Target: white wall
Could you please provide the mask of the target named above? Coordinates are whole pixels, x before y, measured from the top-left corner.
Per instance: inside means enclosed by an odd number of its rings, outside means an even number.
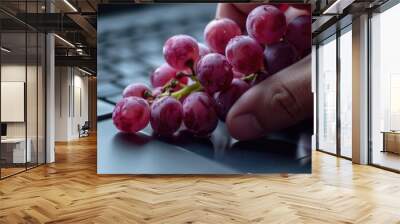
[[[69,98],[68,93],[68,87],[70,82],[69,79],[69,71],[67,67],[56,67],[55,70],[55,114],[54,112],[55,118],[55,141],[67,141],[69,137],[68,134],[68,127],[69,129],[68,120],[69,113],[68,110],[69,106],[68,102]]]
[[[74,106],[71,111],[72,111],[71,128],[72,126],[71,134],[72,138],[76,138],[79,137],[78,126],[79,125],[83,125],[88,119],[88,77],[86,76],[82,76],[81,77],[82,73],[79,73],[79,75],[76,75],[77,70],[74,70],[75,73],[74,78],[73,87],[74,85],[74,90],[72,98],[74,102],[70,104]]]
[[[55,138],[56,141],[67,141],[79,138],[78,125],[83,125],[85,121],[88,121],[88,77],[75,68],[69,67],[56,67],[56,76],[55,107],[55,123],[56,127]],[[80,105],[82,111],[80,112]]]

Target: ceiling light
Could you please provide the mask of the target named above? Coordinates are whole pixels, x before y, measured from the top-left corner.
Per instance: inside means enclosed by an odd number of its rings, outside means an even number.
[[[53,35],[68,45],[73,48],[75,48],[75,45],[74,45],[70,42],[60,36],[56,34]]]
[[[340,14],[344,12],[342,11],[346,8],[356,0],[337,0],[327,8],[322,14]]]
[[[78,12],[78,10],[67,0],[63,0],[65,4],[67,4],[74,12]]]
[[[0,48],[2,52],[3,51],[7,53],[10,53],[12,51],[6,48],[2,47]]]
[[[79,70],[84,73],[90,76],[93,75],[87,71],[82,69],[78,67],[78,71]]]
[[[79,48],[77,48],[76,51],[78,54],[79,55],[83,55],[84,51],[83,53],[83,49]]]

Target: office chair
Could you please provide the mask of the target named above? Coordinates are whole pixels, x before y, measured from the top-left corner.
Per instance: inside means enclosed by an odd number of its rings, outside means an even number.
[[[89,121],[85,121],[85,123],[80,127],[79,123],[78,126],[79,138],[83,137],[87,137],[89,135],[89,131],[90,127]]]

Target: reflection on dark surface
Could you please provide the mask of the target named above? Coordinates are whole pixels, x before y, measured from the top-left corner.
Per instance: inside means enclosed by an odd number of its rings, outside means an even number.
[[[149,170],[143,173],[180,173],[182,174],[193,173],[205,174],[210,173],[275,173],[279,172],[298,173],[309,173],[311,168],[310,143],[311,135],[305,133],[310,131],[307,126],[301,125],[292,128],[298,129],[296,134],[286,130],[280,133],[274,133],[273,135],[249,141],[238,141],[230,137],[223,122],[220,122],[217,128],[209,138],[201,138],[193,136],[185,130],[180,131],[177,135],[169,138],[165,137],[160,138],[153,134],[149,126],[143,132],[135,134],[120,133],[116,131],[109,139],[99,139],[99,144],[102,149],[99,152],[99,158],[102,159],[105,150],[109,155],[106,162],[112,167],[113,160],[121,166],[120,160],[130,157],[127,169],[120,169],[114,170],[110,173],[141,173],[143,162],[147,160],[152,162],[145,162],[145,166],[153,167],[152,163],[157,163],[159,168]],[[190,164],[196,164],[194,169],[186,166],[180,166],[183,162]],[[218,166],[202,165],[202,159]],[[100,122],[100,126],[112,126],[111,122]],[[163,166],[168,167],[169,170],[164,170]],[[107,142],[108,146],[102,143]],[[171,156],[169,158],[163,155]]]
[[[152,140],[152,138],[142,133],[126,133],[118,132],[114,137],[115,146],[118,148],[122,146],[123,147],[125,147],[127,145],[137,146],[144,145],[150,141]],[[131,147],[134,148],[136,147]]]

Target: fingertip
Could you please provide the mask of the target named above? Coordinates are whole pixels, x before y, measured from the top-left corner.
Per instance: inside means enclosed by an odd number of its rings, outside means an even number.
[[[260,124],[257,119],[253,114],[249,113],[248,114],[236,115],[232,114],[229,116],[228,114],[227,120],[227,124],[229,132],[235,139],[242,140],[247,140],[255,138],[260,137],[264,134],[264,131],[260,125]]]
[[[260,95],[257,88],[252,88],[239,98],[237,102],[233,105],[228,114],[226,119],[226,123],[230,134],[236,139],[241,140],[247,140],[259,137],[263,135],[265,131],[262,125],[258,119],[256,115],[259,105],[260,99],[259,101]]]
[[[216,17],[217,19],[224,18],[228,18],[234,21],[243,29],[245,28],[245,25],[247,14],[245,14],[239,10],[238,9],[233,3],[219,3],[217,9],[216,13]]]

